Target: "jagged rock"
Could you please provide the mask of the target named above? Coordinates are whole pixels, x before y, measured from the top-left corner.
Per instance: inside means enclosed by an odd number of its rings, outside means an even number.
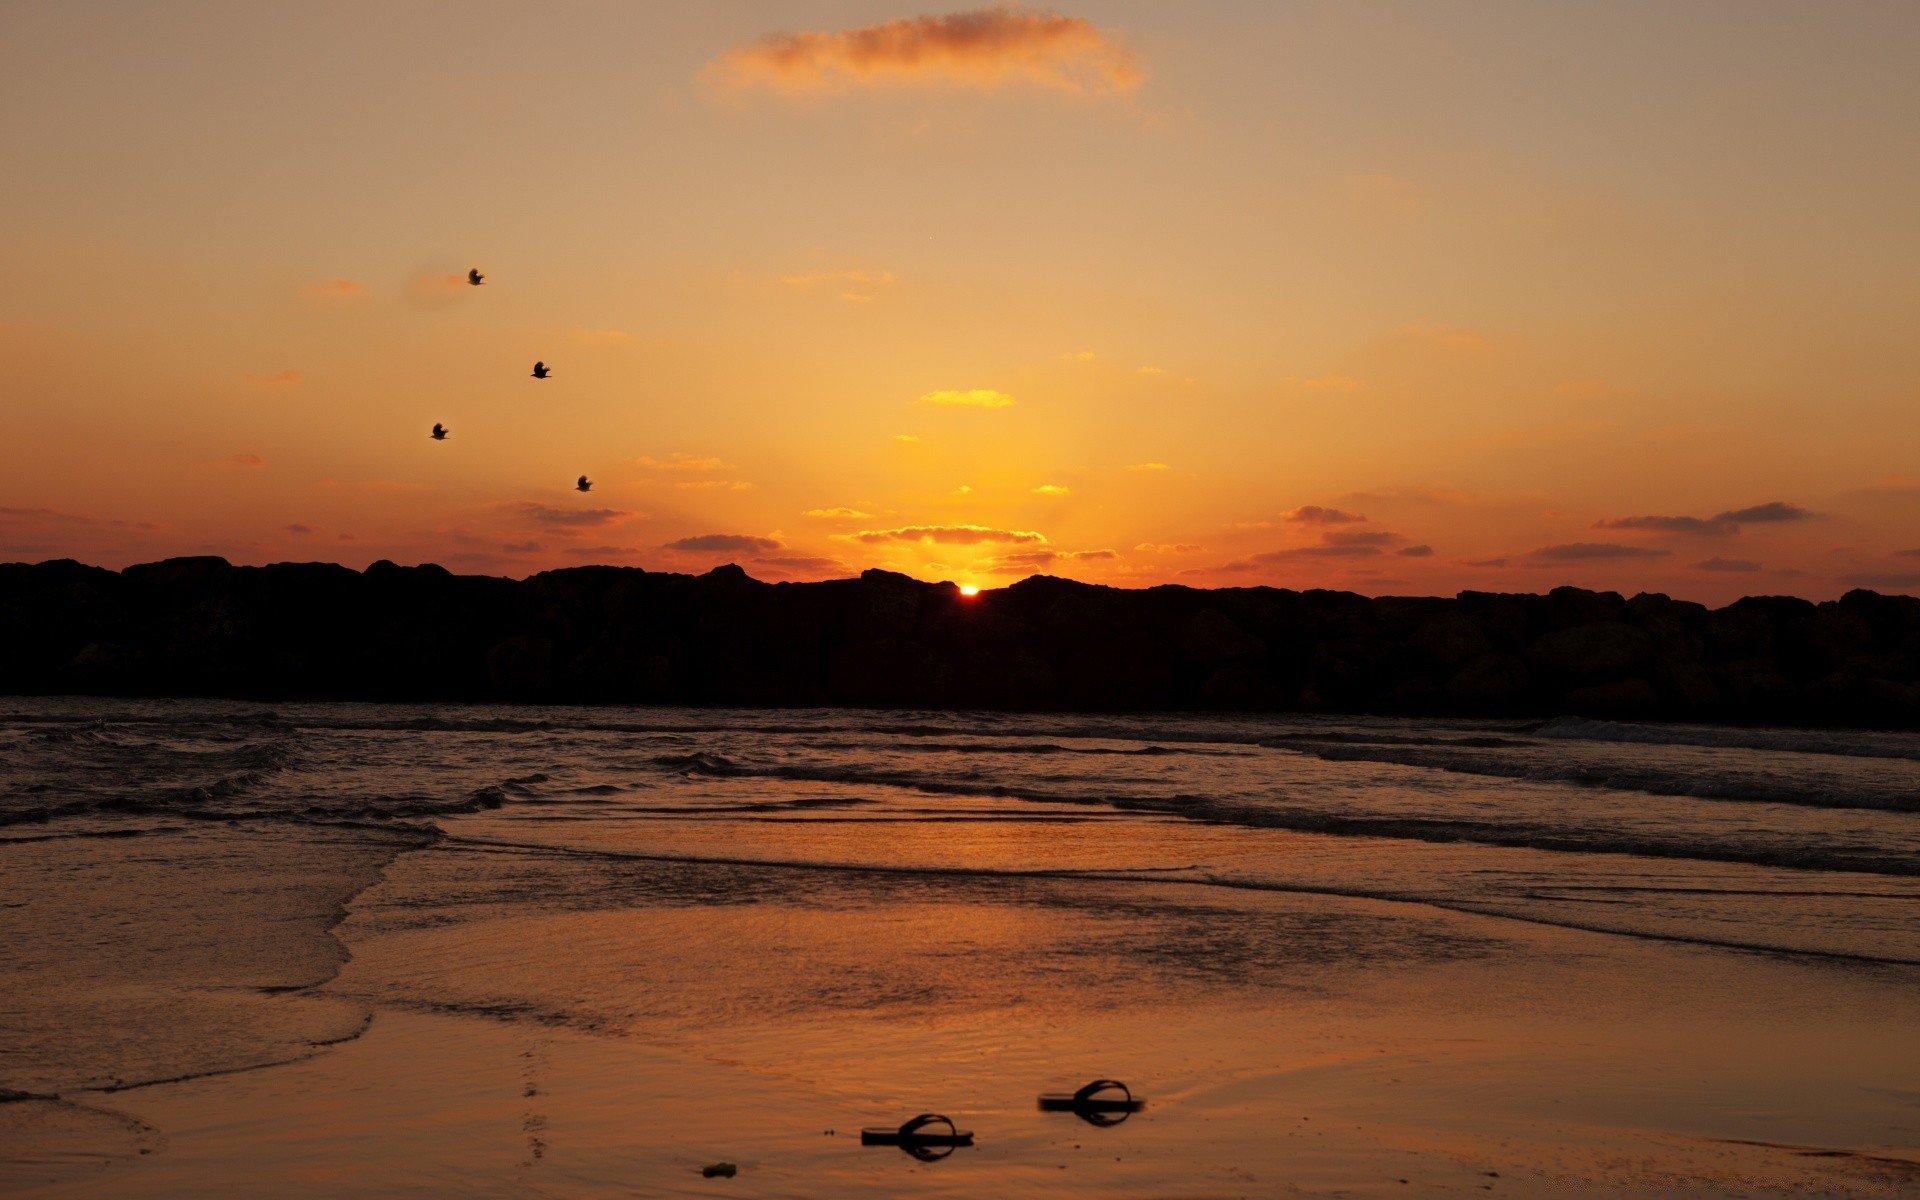
[[[1489,652],[1469,661],[1444,684],[1443,691],[1447,697],[1470,708],[1503,707],[1516,705],[1524,699],[1531,683],[1531,674],[1525,661],[1512,654]]]
[[[1586,686],[1633,675],[1644,669],[1654,657],[1654,640],[1644,631],[1618,621],[1605,620],[1554,630],[1536,639],[1527,651],[1527,662],[1537,673],[1576,686]]]
[[[1819,606],[1793,597],[1751,597],[1716,611],[1661,595],[1558,589],[1546,596],[1463,592],[1453,599],[1258,588],[1121,590],[1040,575],[966,599],[955,588],[876,569],[854,579],[805,584],[763,584],[732,563],[697,576],[615,567],[575,567],[515,581],[378,561],[362,573],[326,562],[241,567],[199,556],[109,571],[70,561],[0,565],[0,694],[67,692],[254,697],[765,705],[835,704],[1001,708],[1301,710],[1558,714],[1920,726],[1920,599],[1858,591]]]

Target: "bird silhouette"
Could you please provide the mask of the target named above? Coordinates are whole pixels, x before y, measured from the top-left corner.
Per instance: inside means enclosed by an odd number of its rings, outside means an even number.
[[[485,277],[477,268],[470,268],[467,274],[467,282],[472,286],[481,286]]]
[[[584,493],[590,491],[593,485],[587,476],[583,475],[578,478],[575,486],[578,491]]]
[[[433,440],[445,440],[448,435],[448,430],[440,423],[435,423],[433,427],[430,435]]]
[[[549,377],[550,371],[542,361],[537,361],[534,365],[532,372],[532,377],[539,379],[545,379]]]

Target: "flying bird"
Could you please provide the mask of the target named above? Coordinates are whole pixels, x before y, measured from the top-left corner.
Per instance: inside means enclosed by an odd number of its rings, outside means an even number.
[[[549,377],[550,371],[542,361],[537,361],[534,365],[532,372],[532,377],[539,379],[545,379]]]
[[[481,286],[485,277],[477,268],[470,268],[467,274],[467,282],[472,286]]]
[[[590,491],[593,485],[587,476],[583,475],[578,478],[575,486],[578,491],[584,493]]]
[[[448,435],[448,430],[440,423],[435,423],[433,427],[430,435],[433,440],[445,440]]]

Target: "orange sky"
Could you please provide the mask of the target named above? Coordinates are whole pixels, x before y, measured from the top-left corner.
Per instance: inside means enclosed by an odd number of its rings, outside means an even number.
[[[1378,594],[1594,586],[1722,601],[1745,593],[1920,589],[1920,95],[1920,6],[1897,4],[1096,3],[947,12],[845,3],[10,6],[0,26],[0,561],[71,556],[112,566],[193,552],[244,561],[393,559],[510,575],[595,561],[694,571],[735,560],[761,579],[812,579],[878,566],[988,587],[1039,572],[1120,584],[1327,586]]]

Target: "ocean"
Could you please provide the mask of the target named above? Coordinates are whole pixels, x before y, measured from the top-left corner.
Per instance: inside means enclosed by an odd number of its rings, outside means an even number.
[[[1827,1020],[1845,1020],[1847,1044],[1897,1078],[1912,1066],[1920,977],[1920,734],[1621,724],[1590,720],[1438,720],[1325,716],[511,707],[0,698],[0,927],[9,961],[0,979],[0,1112],[43,1106],[12,1168],[51,1194],[87,1194],[70,1172],[97,1156],[134,1195],[170,1136],[139,1107],[150,1088],[284,1069],[341,1051],[387,1021],[445,1019],[760,1068],[833,1097],[847,1110],[808,1122],[850,1129],[863,1108],[994,1107],[986,1092],[1024,1089],[1080,1006],[1202,1026],[1285,1001],[1307,1024],[1358,1009],[1380,1030],[1413,1007],[1408,1029],[1475,1007],[1485,990],[1536,994],[1514,1012],[1643,1029],[1726,1003],[1729,1029],[1765,994],[1770,1022],[1819,1009],[1784,1039],[1818,1053]],[[1920,1093],[1880,1079],[1874,1097],[1742,1116],[1708,1101],[1650,1124],[1724,1143],[1816,1145],[1866,1161],[1902,1162],[1920,1142]],[[1184,1033],[1141,1061],[1197,1096],[1237,1074],[1220,1046]],[[887,1054],[903,1063],[867,1097],[838,1060]],[[939,1064],[975,1051],[996,1061],[970,1093],[941,1080]],[[928,1023],[972,1031],[930,1058],[906,1047]],[[520,1137],[524,1170],[549,1159],[553,1136]],[[1578,1004],[1538,981],[1588,970]],[[1617,1094],[1659,1108],[1630,1072]]]

